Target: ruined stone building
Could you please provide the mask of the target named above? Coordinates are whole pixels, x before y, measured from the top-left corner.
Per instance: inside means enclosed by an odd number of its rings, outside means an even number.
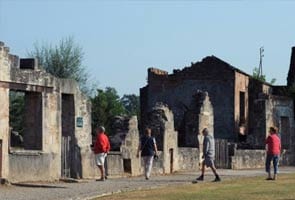
[[[35,59],[20,59],[16,56],[9,54],[9,49],[0,41],[0,100],[1,104],[0,115],[0,178],[4,178],[10,181],[56,180],[62,177],[82,178],[91,177],[95,177],[95,168],[93,160],[93,155],[90,148],[91,140],[91,106],[88,100],[81,92],[77,84],[74,80],[64,79],[57,78],[47,73],[39,67]]]
[[[152,173],[157,174],[166,174],[173,173],[176,171],[182,170],[186,171],[197,170],[199,166],[199,151],[195,148],[179,148],[177,140],[177,132],[175,132],[173,114],[166,105],[158,104],[153,108],[149,114],[149,119],[148,124],[152,129],[157,142],[159,157],[158,161],[154,161]],[[111,166],[108,170],[110,174],[120,176],[123,174],[133,176],[141,175],[144,171],[141,159],[136,157],[140,136],[138,128],[138,122],[137,117],[117,117],[114,121],[112,127],[115,129],[116,135],[111,138],[112,144],[116,151],[117,152],[111,152],[108,156],[108,165]]]
[[[197,170],[202,152],[202,135],[198,134],[206,126],[216,139],[216,167],[237,169],[263,167],[265,159],[264,140],[267,134],[269,126],[278,126],[284,152],[281,159],[281,163],[287,165],[295,164],[294,99],[295,89],[295,50],[293,46],[287,86],[273,86],[267,83],[260,82],[249,75],[214,56],[210,56],[181,70],[174,70],[172,75],[165,71],[149,67],[147,85],[140,89],[141,117],[140,122],[141,131],[146,126],[151,127],[159,148],[159,160],[155,161],[153,173],[165,174],[177,171]],[[9,54],[9,49],[0,41],[0,100],[2,107],[0,111],[0,178],[17,181],[56,180],[60,178],[89,178],[97,176],[98,172],[90,146],[92,142],[91,129],[91,105],[87,98],[82,94],[76,82],[72,80],[57,78],[45,72],[37,63],[36,59],[20,59],[16,56]],[[137,175],[142,174],[143,168],[140,158],[136,157],[140,134],[137,117],[121,117],[114,118],[112,126],[116,134],[111,137],[113,151],[107,156],[108,172],[110,176]]]
[[[157,103],[161,102],[167,105],[172,111],[174,115],[174,119],[175,129],[178,133],[178,146],[183,147],[198,147],[196,136],[205,126],[199,123],[198,117],[200,112],[196,96],[200,90],[207,92],[212,104],[213,110],[213,125],[214,138],[227,140],[228,142],[240,144],[239,147],[243,149],[265,149],[264,141],[267,134],[269,126],[277,126],[281,135],[283,147],[286,151],[283,157],[284,164],[294,164],[295,141],[294,124],[294,110],[293,99],[288,96],[288,86],[274,86],[257,80],[248,74],[214,56],[208,56],[201,61],[179,70],[174,70],[172,74],[162,70],[154,68],[149,68],[148,72],[147,85],[140,90],[141,113],[142,126],[144,126],[148,120],[148,114]],[[288,85],[294,85],[295,75],[295,52],[293,48],[289,74],[288,79]],[[235,167],[240,167],[243,162],[235,163],[238,160],[244,159],[242,154],[238,154],[236,150],[236,154],[232,153],[232,159]],[[258,157],[263,154],[263,150]]]

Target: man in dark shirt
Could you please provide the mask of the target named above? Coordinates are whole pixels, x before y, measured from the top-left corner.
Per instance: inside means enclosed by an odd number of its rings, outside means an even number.
[[[145,130],[145,134],[140,140],[139,146],[137,152],[137,157],[139,157],[139,153],[141,150],[141,155],[143,159],[144,163],[145,176],[146,180],[148,180],[150,176],[153,162],[153,157],[158,154],[157,149],[155,138],[151,136],[151,130],[150,128],[146,128]]]

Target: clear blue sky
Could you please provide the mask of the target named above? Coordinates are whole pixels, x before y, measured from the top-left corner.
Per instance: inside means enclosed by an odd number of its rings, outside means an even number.
[[[85,53],[84,64],[91,75],[91,79],[99,82],[99,87],[111,86],[116,88],[120,95],[134,93],[139,95],[139,88],[146,85],[147,67],[156,67],[170,72],[174,69],[189,66],[191,62],[199,61],[205,56],[214,55],[250,74],[259,63],[259,48],[264,45],[265,53],[263,64],[267,79],[276,78],[278,84],[285,84],[290,61],[291,46],[295,46],[295,2],[291,1],[184,1],[135,1],[63,0],[0,0],[0,41],[4,41],[10,48],[12,53],[24,57],[36,41],[44,41],[56,44],[62,37],[73,36],[78,43],[82,46]]]

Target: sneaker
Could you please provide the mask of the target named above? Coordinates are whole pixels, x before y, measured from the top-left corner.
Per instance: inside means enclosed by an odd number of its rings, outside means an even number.
[[[145,177],[146,180],[149,180],[149,177]]]
[[[267,180],[273,180],[273,178],[269,177],[267,178],[265,179]]]
[[[197,178],[195,179],[198,181],[203,181],[204,180],[204,176],[202,175]]]
[[[220,182],[221,180],[219,176],[218,176],[212,181],[215,182]]]
[[[197,180],[193,180],[192,183],[193,184],[197,184],[199,182]]]

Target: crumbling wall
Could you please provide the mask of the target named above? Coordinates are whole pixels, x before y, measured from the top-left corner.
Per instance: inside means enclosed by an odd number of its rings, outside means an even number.
[[[9,146],[9,135],[10,131],[9,124],[9,89],[6,87],[2,87],[4,83],[0,82],[0,100],[1,104],[0,115],[0,140],[2,140],[2,160],[1,162],[2,166],[0,168],[2,171],[0,172],[1,178],[7,178],[9,175],[9,156],[8,152]],[[5,44],[4,43],[0,41],[0,80],[3,80],[3,82],[7,82],[9,79],[9,74],[11,62],[9,58],[9,48],[5,46]]]
[[[2,160],[0,164],[2,164],[2,166],[0,168],[3,171],[0,173],[1,177],[2,178],[7,178],[7,177],[9,173],[9,161],[8,157],[9,141],[9,131],[10,133],[9,124],[9,90],[6,88],[0,88],[1,109],[0,110],[0,140],[2,140]],[[1,50],[0,53],[1,55]],[[1,62],[1,58],[0,60]]]
[[[132,117],[128,117],[123,120],[124,121],[128,123],[122,123],[124,126],[120,129],[123,130],[120,135],[119,137],[123,139],[120,147],[120,151],[121,151],[124,164],[124,169],[125,173],[130,173],[131,175],[135,175],[135,176],[140,174],[141,164],[140,159],[136,157],[138,145],[139,145],[139,140],[138,123],[137,118],[138,117],[134,116]]]
[[[248,89],[249,83],[249,77],[244,74],[237,72],[235,74],[235,98],[234,102],[235,112],[234,110],[235,116],[235,129],[236,139],[238,138],[239,128],[241,126],[245,127],[245,129],[244,134],[248,135],[248,122],[249,112],[248,114],[249,108],[249,93]]]
[[[194,99],[193,95],[199,90],[206,91],[210,94],[210,98],[214,109],[214,129],[216,133],[215,136],[218,138],[229,139],[233,140],[236,136],[234,132],[235,128],[234,119],[234,84],[235,76],[233,68],[228,64],[213,56],[204,58],[200,63],[192,63],[192,66],[179,70],[174,70],[174,74],[161,73],[160,75],[156,74],[151,74],[149,70],[148,85],[141,89],[141,119],[144,125],[148,111],[149,113],[158,101],[168,105],[173,112],[175,121],[175,128],[180,134],[184,134],[186,118],[193,117],[191,110],[192,110],[191,103]],[[187,145],[180,139],[180,146],[192,146],[192,144]]]
[[[254,148],[263,149],[266,147],[262,141],[264,141],[266,136],[266,114],[265,116],[266,110],[265,101],[268,97],[271,92],[271,89],[269,85],[266,85],[260,81],[252,78],[249,81],[249,115],[248,128],[247,143],[246,147],[254,149]]]
[[[158,148],[162,153],[163,162],[161,168],[163,169],[163,173],[171,173],[179,168],[177,160],[178,160],[178,137],[174,127],[174,116],[172,111],[168,107],[168,106],[161,103],[157,103],[149,114],[147,123],[146,125],[152,129],[152,134],[155,136]]]
[[[178,158],[179,170],[182,171],[195,171],[199,170],[200,167],[199,162],[200,164],[200,159],[199,157],[200,153],[198,148],[194,148],[182,147],[183,148],[178,148]]]
[[[295,85],[295,47],[292,47],[291,52],[291,54],[290,64],[287,80],[287,86],[289,86],[290,87]]]
[[[197,109],[195,110],[198,117],[197,125],[197,129],[196,133],[192,133],[191,141],[192,140],[194,140],[198,142],[197,146],[199,149],[199,161],[203,160],[202,159],[203,153],[203,143],[204,137],[202,133],[202,131],[205,127],[209,130],[209,134],[213,136],[214,138],[214,114],[213,107],[210,100],[209,96],[207,92],[198,91],[196,95],[197,105]]]
[[[177,86],[173,89],[165,91],[159,94],[153,94],[151,91],[149,94],[149,103],[148,107],[151,109],[157,102],[162,102],[168,105],[173,112],[175,121],[175,127],[181,135],[185,132],[185,128],[186,118],[190,118],[190,116],[193,112],[193,108],[191,106],[191,102],[195,100],[193,96],[197,90],[206,91],[210,94],[210,99],[212,103],[214,111],[214,128],[215,134],[217,138],[224,138],[226,139],[233,138],[234,129],[233,100],[233,84],[228,82],[208,81],[207,83],[204,81],[192,81],[184,81],[182,85]],[[185,141],[181,141],[180,146],[191,146],[191,144],[186,144]]]
[[[62,93],[70,94],[74,95],[75,101],[75,119],[82,119],[82,123],[78,127],[78,122],[74,123],[75,131],[75,136],[76,146],[73,150],[74,164],[73,170],[77,171],[85,177],[91,177],[95,176],[94,156],[90,149],[91,139],[91,105],[87,98],[80,91],[76,82],[72,80],[63,79],[59,79],[47,73],[36,65],[37,61],[33,59],[19,60],[17,56],[9,55],[9,49],[0,41],[0,94],[1,102],[4,107],[0,112],[0,121],[1,127],[0,140],[3,139],[3,160],[2,175],[12,181],[55,180],[61,178],[61,139],[62,135],[61,130],[61,99]],[[27,95],[31,93],[38,94],[36,101],[40,103],[39,108],[36,110],[29,108],[35,104],[29,97],[27,107],[26,113],[34,113],[26,118],[33,125],[26,129],[33,134],[25,136],[28,141],[32,138],[38,142],[27,143],[25,146],[27,150],[19,150],[8,147],[9,139],[9,90],[22,91]],[[41,118],[40,123],[35,123],[37,118]],[[37,171],[42,171],[42,175],[38,174]],[[31,170],[38,166],[38,170]],[[34,131],[29,131],[30,128],[34,128]]]
[[[266,153],[265,150],[235,150],[234,154],[235,155],[231,157],[231,169],[235,169],[233,170],[240,169],[249,169],[260,168],[264,168],[265,166]]]
[[[295,146],[294,142],[295,140],[295,129],[293,109],[293,100],[287,97],[273,96],[271,95],[265,102],[266,111],[265,116],[266,114],[266,119],[265,136],[269,135],[268,134],[269,126],[274,126],[278,127],[282,145],[282,149],[284,149],[284,156],[281,164],[287,165],[294,164],[295,158],[294,160]]]
[[[80,175],[80,178],[89,178],[98,176],[99,172],[98,173],[97,167],[94,161],[94,154],[90,146],[92,144],[91,125],[91,103],[89,99],[80,91],[78,84],[74,80],[68,79],[60,79],[60,92],[63,94],[72,94],[74,97],[75,117],[74,115],[75,121],[75,130],[74,154],[75,158],[74,159],[74,165],[73,167],[77,175]]]

